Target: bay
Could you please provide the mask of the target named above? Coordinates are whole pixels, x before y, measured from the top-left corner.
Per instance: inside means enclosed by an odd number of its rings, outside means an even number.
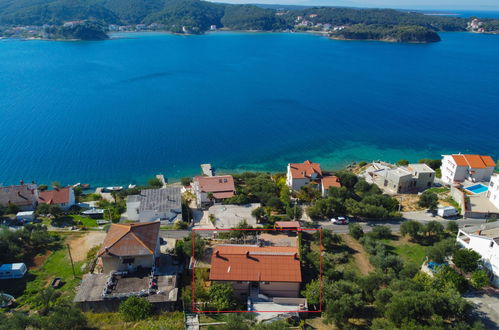
[[[199,173],[199,163],[209,162],[223,171],[263,170],[284,171],[287,163],[311,159],[322,163],[324,168],[339,168],[353,161],[381,159],[393,162],[404,157],[414,162],[423,157],[438,157],[445,152],[482,153],[499,157],[499,65],[499,36],[464,33],[441,33],[442,42],[431,44],[398,44],[392,43],[336,41],[315,35],[291,33],[232,33],[219,32],[198,36],[184,36],[156,33],[114,35],[112,40],[101,42],[62,42],[0,40],[0,183],[9,184],[24,180],[48,183],[55,180],[68,184],[82,182],[100,185],[142,183],[157,172],[174,179]]]

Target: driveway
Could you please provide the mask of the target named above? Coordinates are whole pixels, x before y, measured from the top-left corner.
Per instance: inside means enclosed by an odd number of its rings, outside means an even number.
[[[499,293],[494,294],[478,293],[464,294],[464,298],[468,301],[472,303],[477,307],[477,311],[478,315],[484,324],[486,329],[499,329]]]

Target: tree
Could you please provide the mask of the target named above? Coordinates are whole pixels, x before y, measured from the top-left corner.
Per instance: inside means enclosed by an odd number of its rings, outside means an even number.
[[[476,252],[472,250],[468,249],[459,249],[454,251],[452,260],[456,266],[466,273],[472,272],[478,269],[479,263],[481,256]]]
[[[449,221],[447,224],[446,229],[450,232],[454,234],[457,234],[459,227],[457,223],[453,221]]]
[[[409,235],[413,240],[417,240],[422,229],[422,224],[416,221],[412,220],[408,220],[403,222],[400,227],[401,234],[404,236]]]
[[[427,208],[431,210],[435,210],[438,206],[438,196],[433,192],[427,190],[420,195],[420,200],[419,198],[418,205],[421,207]]]
[[[303,210],[301,207],[301,206],[296,205],[294,206],[290,206],[286,208],[286,215],[290,218],[296,220],[302,219],[301,218],[303,214]]]
[[[152,188],[161,188],[163,185],[160,179],[159,179],[155,177],[148,180],[148,185]]]
[[[427,165],[434,170],[435,170],[439,169],[442,164],[442,161],[439,159],[433,159],[423,158],[418,161],[418,163],[424,164],[423,163]]]
[[[434,220],[427,223],[427,224],[423,226],[422,230],[426,233],[432,236],[435,236],[440,237],[444,232],[444,226],[440,223]]]
[[[314,279],[306,285],[305,290],[302,291],[302,295],[307,299],[307,303],[317,309],[320,303],[320,289],[321,291],[320,283],[319,279]]]
[[[133,321],[137,321],[145,319],[151,315],[152,311],[152,305],[148,301],[143,298],[135,297],[129,297],[121,303],[119,307],[119,311],[124,321],[128,322]]]
[[[214,282],[210,287],[208,292],[209,300],[210,305],[218,311],[226,310],[230,310],[234,308],[236,304],[235,301],[233,289],[231,285],[226,283],[220,283]]]
[[[396,164],[396,165],[401,166],[405,166],[409,165],[409,161],[405,159],[401,159],[397,161]]]
[[[43,203],[39,203],[36,210],[37,215],[46,215],[50,213],[50,205],[48,204]]]
[[[40,191],[44,191],[48,189],[48,186],[44,184],[40,184],[39,186],[38,184],[38,190]]]
[[[468,282],[465,277],[457,272],[452,268],[447,265],[438,267],[435,277],[434,287],[440,290],[446,290],[449,286],[462,293],[468,289]]]
[[[450,238],[441,241],[437,243],[430,247],[427,251],[427,255],[430,260],[437,263],[441,263],[445,262],[446,258],[451,255],[456,248],[456,243],[454,238]]]
[[[55,205],[50,205],[49,210],[50,214],[54,217],[56,218],[60,216],[61,215],[63,211],[62,210],[59,206]]]
[[[194,256],[198,258],[200,258],[204,253],[206,243],[204,239],[198,234],[194,232]],[[191,235],[190,235],[185,238],[184,239],[182,246],[182,251],[186,256],[191,257],[192,255],[192,240]]]
[[[188,177],[183,177],[185,178],[181,178],[181,184],[184,186],[189,186],[191,184],[192,180],[192,178]]]
[[[471,278],[471,282],[474,288],[479,289],[480,289],[489,285],[490,285],[490,280],[489,276],[485,270],[481,269],[476,269],[472,274]]]
[[[258,207],[253,210],[252,210],[251,214],[256,218],[258,222],[262,222],[266,217],[266,213],[264,208],[260,206],[261,207]]]
[[[60,188],[61,186],[60,182],[56,181],[53,181],[51,184],[52,187],[56,188]]]
[[[358,240],[359,239],[364,235],[364,232],[360,224],[355,223],[351,223],[348,227],[349,227],[349,232],[352,237]]]
[[[41,320],[43,330],[44,329],[58,329],[65,330],[86,329],[87,321],[84,315],[79,308],[68,302],[63,302],[54,306],[49,315]]]
[[[46,315],[52,306],[60,296],[60,292],[49,286],[49,287],[46,288],[41,290],[37,296],[36,299],[42,306],[42,308],[40,312],[42,315]]]

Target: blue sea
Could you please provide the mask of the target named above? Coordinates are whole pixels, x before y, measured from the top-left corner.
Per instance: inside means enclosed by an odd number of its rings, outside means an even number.
[[[424,157],[437,157],[446,152],[466,152],[499,155],[499,35],[460,33],[441,33],[442,42],[431,44],[402,44],[375,42],[336,41],[310,34],[274,33],[232,33],[218,32],[199,36],[184,36],[155,33],[114,35],[114,40],[99,42],[68,42],[0,40],[0,183],[11,184],[21,180],[48,183],[55,180],[67,185],[79,182],[100,185],[143,183],[154,174],[161,173],[171,179],[200,173],[199,164],[210,162],[222,172],[252,170],[284,171],[288,162],[301,162],[307,159],[321,162],[326,169],[337,169],[353,161],[381,159],[392,162],[405,157],[413,162]]]

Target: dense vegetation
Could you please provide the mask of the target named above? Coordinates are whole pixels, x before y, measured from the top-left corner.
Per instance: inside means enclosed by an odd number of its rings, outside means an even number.
[[[312,200],[312,204],[307,210],[308,215],[313,219],[321,219],[349,215],[366,218],[385,218],[398,216],[399,204],[397,200],[385,194],[375,185],[367,183],[364,179],[358,178],[355,174],[345,171],[335,173],[342,184],[342,188],[331,187],[328,192],[327,196],[323,198],[316,198]],[[303,197],[297,196],[303,200]]]
[[[340,31],[333,32],[331,36],[336,39],[359,40],[377,40],[395,42],[437,42],[441,40],[438,34],[429,28],[421,26],[399,26],[373,25],[357,24],[355,25],[351,25]]]
[[[461,252],[461,258],[469,271],[473,271],[470,282],[458,271],[448,266],[441,266],[432,277],[419,271],[419,266],[401,258],[387,242],[397,239],[391,234],[389,227],[379,226],[374,227],[372,232],[365,234],[359,226],[353,225],[350,228],[351,235],[362,243],[375,270],[366,275],[360,275],[349,262],[351,256],[348,248],[337,236],[323,230],[323,250],[323,264],[328,266],[323,268],[322,296],[323,310],[322,315],[326,322],[333,323],[339,328],[408,329],[483,329],[483,325],[474,319],[472,306],[460,295],[472,285],[477,289],[489,283],[481,268],[477,270],[474,256],[468,256],[468,252]],[[320,300],[320,283],[318,277],[319,253],[317,249],[317,237],[308,233],[303,233],[302,249],[303,273],[307,283],[301,294],[307,298],[310,309],[318,309]],[[464,250],[457,250],[454,242],[446,253],[446,257]],[[436,239],[443,239],[447,234],[443,232]]]
[[[103,25],[93,22],[85,22],[85,23],[72,26],[54,26],[46,28],[45,31],[51,39],[66,39],[89,40],[102,40],[109,39],[102,26]]]
[[[258,30],[268,31],[290,29],[294,27],[299,16],[307,20],[313,25],[320,23],[335,26],[357,26],[344,31],[352,38],[367,38],[362,30],[372,30],[369,39],[389,38],[404,41],[419,41],[423,38],[433,41],[438,40],[434,31],[466,31],[467,19],[454,17],[424,15],[419,13],[385,9],[362,9],[326,7],[288,10],[280,12],[276,9],[250,5],[241,5],[219,4],[198,0],[0,0],[0,26],[53,24],[60,25],[66,21],[79,20],[92,20],[107,24],[161,24],[164,29],[177,32],[201,33],[209,29],[211,25],[233,29]],[[497,20],[483,20],[487,31],[498,28]]]

